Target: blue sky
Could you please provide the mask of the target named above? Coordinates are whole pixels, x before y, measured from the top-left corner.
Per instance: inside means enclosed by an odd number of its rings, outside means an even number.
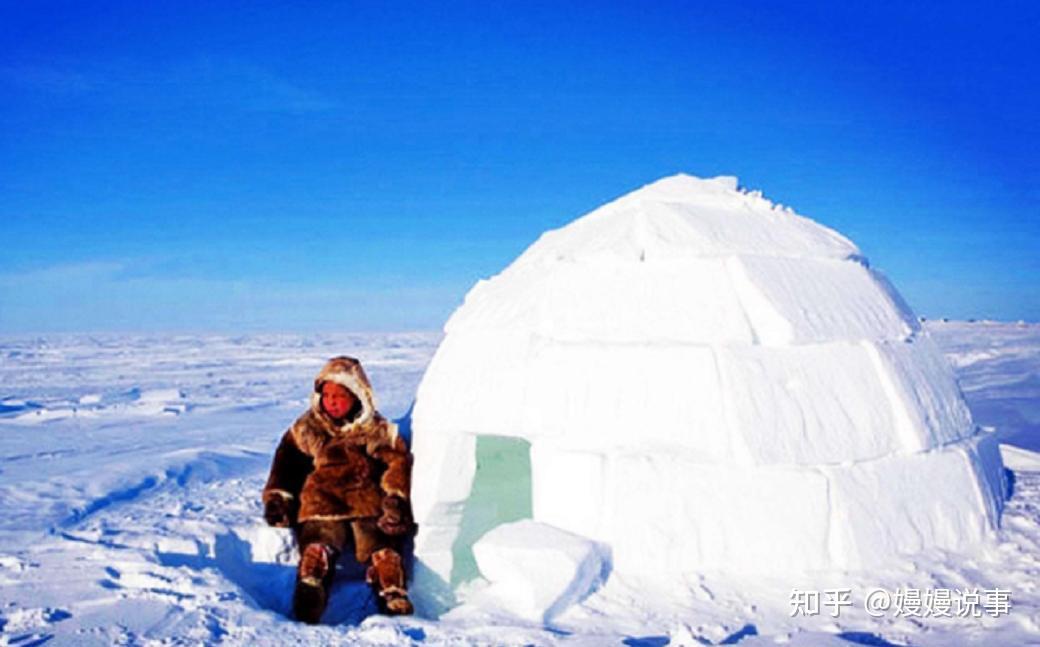
[[[305,3],[252,3],[5,3],[0,10],[0,218],[5,236],[0,261],[0,333],[70,330],[397,330],[438,328],[475,281],[499,271],[538,236],[629,190],[673,172],[738,175],[742,184],[846,234],[890,277],[919,315],[1040,320],[1040,46],[1040,10],[1035,3],[643,3]]]

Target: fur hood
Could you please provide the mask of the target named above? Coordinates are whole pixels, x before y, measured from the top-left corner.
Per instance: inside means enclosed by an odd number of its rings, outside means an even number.
[[[310,399],[311,412],[319,419],[326,423],[327,428],[335,435],[352,433],[366,426],[376,415],[377,407],[370,382],[358,360],[348,356],[340,356],[329,359],[315,378],[314,387]],[[360,407],[354,416],[337,427],[321,407],[321,397],[322,383],[330,381],[341,385],[348,389],[357,399]]]

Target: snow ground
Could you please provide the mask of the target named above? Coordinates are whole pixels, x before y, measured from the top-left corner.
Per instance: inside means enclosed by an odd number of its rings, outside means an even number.
[[[275,444],[286,426],[305,407],[312,376],[328,356],[347,352],[362,358],[387,416],[404,417],[439,334],[361,335],[138,336],[71,335],[0,339],[0,645],[121,644],[531,644],[663,646],[712,644],[871,645],[1040,645],[1040,457],[1023,449],[1040,450],[1040,325],[930,321],[927,327],[954,366],[977,423],[994,429],[1006,444],[1005,461],[1014,472],[1013,490],[998,537],[969,554],[928,553],[881,572],[807,576],[805,581],[743,581],[710,573],[695,574],[687,583],[664,589],[612,576],[601,590],[542,626],[497,610],[464,604],[438,620],[369,616],[375,608],[356,572],[341,573],[324,626],[305,626],[286,619],[296,554],[286,531],[264,527],[258,498]],[[997,617],[899,617],[891,611],[874,619],[861,607],[864,597],[874,588],[995,589],[1010,590],[1010,613]],[[835,618],[824,608],[817,616],[791,617],[791,590],[850,589],[853,603]]]

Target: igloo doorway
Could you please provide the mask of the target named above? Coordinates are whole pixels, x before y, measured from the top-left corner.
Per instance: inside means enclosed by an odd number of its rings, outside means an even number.
[[[458,532],[452,547],[452,567],[450,583],[453,587],[477,577],[479,572],[472,550],[473,544],[484,534],[500,524],[532,517],[532,494],[530,442],[520,438],[486,435],[477,435],[475,441],[475,469],[469,496],[465,500]]]

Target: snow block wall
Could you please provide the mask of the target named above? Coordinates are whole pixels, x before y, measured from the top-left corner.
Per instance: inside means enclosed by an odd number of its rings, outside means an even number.
[[[502,273],[477,283],[445,326],[446,335],[421,382],[413,414],[414,502],[417,521],[416,556],[430,573],[450,583],[461,524],[477,469],[476,445],[481,436],[519,437],[530,443],[530,478],[517,483],[531,499],[533,519],[609,546],[615,571],[663,577],[704,569],[780,575],[811,569],[864,568],[927,548],[957,549],[981,539],[999,523],[1003,470],[992,437],[976,429],[946,362],[891,285],[872,269],[853,243],[832,230],[737,187],[735,178],[700,179],[680,174],[657,181],[542,236]]]

